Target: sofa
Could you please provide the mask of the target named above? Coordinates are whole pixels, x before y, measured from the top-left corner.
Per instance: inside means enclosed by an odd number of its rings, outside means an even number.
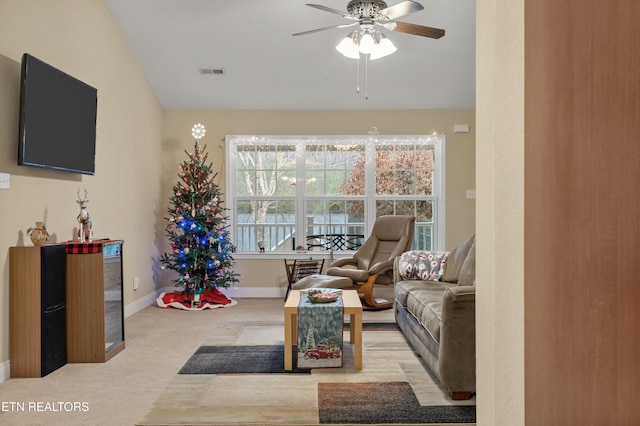
[[[475,391],[475,237],[474,235],[449,252],[407,251],[394,259],[394,305],[396,321],[411,345],[448,392],[451,399],[460,400],[469,399]]]

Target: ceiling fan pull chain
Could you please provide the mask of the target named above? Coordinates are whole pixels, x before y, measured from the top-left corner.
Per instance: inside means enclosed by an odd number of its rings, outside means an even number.
[[[368,70],[369,54],[365,55],[365,100],[369,99],[368,98]]]
[[[360,86],[359,88],[360,80],[359,78],[360,74],[360,57],[358,57],[357,62],[357,83],[356,92],[359,93],[360,93]]]

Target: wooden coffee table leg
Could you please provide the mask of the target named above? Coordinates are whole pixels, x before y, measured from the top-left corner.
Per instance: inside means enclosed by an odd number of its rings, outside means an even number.
[[[284,370],[288,371],[292,370],[292,354],[293,338],[292,340],[293,332],[293,315],[285,313],[285,317],[284,332],[285,333],[284,340]]]
[[[351,315],[351,321],[352,329],[350,335],[350,342],[354,344],[355,350],[355,364],[354,368],[357,370],[362,370],[362,310],[358,313]]]
[[[353,345],[355,342],[355,334],[356,334],[354,329],[355,325],[355,314],[351,314],[350,317],[350,332],[349,334],[350,338],[349,342]]]

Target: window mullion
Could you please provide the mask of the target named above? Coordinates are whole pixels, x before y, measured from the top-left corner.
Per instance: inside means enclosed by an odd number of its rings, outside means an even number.
[[[231,240],[237,243],[238,239],[237,230],[236,187],[236,166],[237,168],[235,151],[236,147],[236,143],[235,139],[232,140],[226,135],[224,141],[225,145],[226,161],[227,166],[225,172],[226,198],[231,203],[226,203],[226,206],[229,210],[229,227]]]
[[[445,150],[446,138],[442,136],[439,143],[434,145],[434,157],[432,191],[436,198],[434,202],[434,234],[435,238],[434,247],[439,250],[444,250],[446,245],[445,237],[446,229],[446,222],[445,217],[446,207],[446,148]]]
[[[371,141],[365,144],[365,157],[366,155],[365,166],[365,227],[366,235],[370,234],[376,218],[376,201],[377,201],[375,188],[376,174],[376,166],[375,161],[376,145],[375,141]]]
[[[303,139],[296,142],[296,223],[296,241],[295,246],[301,245],[306,248],[306,234],[305,221],[306,213],[305,209],[306,199],[306,178],[305,174],[306,154],[306,143]],[[293,247],[294,251],[297,247]]]

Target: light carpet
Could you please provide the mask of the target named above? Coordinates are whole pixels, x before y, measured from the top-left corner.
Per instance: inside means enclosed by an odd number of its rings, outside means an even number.
[[[349,344],[348,331],[345,331],[344,364],[342,368],[312,370],[311,374],[243,374],[237,375],[177,374],[164,390],[151,409],[139,424],[147,425],[154,424],[269,424],[321,424],[318,397],[318,386],[322,383],[358,383],[407,382],[420,406],[475,406],[475,397],[468,401],[452,401],[433,378],[399,331],[368,331],[363,334],[363,370],[354,370],[354,347]],[[204,345],[228,344],[237,345],[284,345],[283,327],[281,322],[254,324],[235,321],[222,326],[204,341]],[[229,341],[234,336],[234,342]]]

